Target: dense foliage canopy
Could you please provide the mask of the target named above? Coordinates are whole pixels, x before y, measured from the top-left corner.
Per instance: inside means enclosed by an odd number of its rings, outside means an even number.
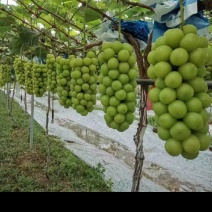
[[[72,1],[68,0],[34,1],[36,0],[17,0],[15,5],[10,5],[0,4],[0,8],[1,12],[0,17],[0,40],[1,52],[5,52],[9,48],[10,55],[21,54],[25,53],[25,55],[30,56],[38,55],[45,56],[51,49],[58,53],[71,53],[77,49],[83,49],[84,45],[93,44],[90,47],[102,44],[95,36],[95,32],[104,21],[108,20],[107,12],[111,10],[114,14],[114,17],[118,18],[120,17],[126,20],[132,20],[144,19],[151,15],[152,11],[147,8],[141,7],[137,0],[133,3],[125,1],[103,0],[88,0],[90,1],[76,0]],[[1,57],[6,55],[1,54]]]

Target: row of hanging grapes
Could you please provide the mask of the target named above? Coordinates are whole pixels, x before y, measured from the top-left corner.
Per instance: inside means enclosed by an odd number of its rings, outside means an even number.
[[[85,41],[85,36],[94,37],[93,32],[86,30],[86,24],[93,11],[108,18],[106,14],[101,13],[94,5],[94,3],[88,4],[83,1],[80,1],[84,17],[78,16],[81,28],[76,26],[73,22],[69,22],[70,26],[77,28],[82,35],[84,43],[80,46],[79,40],[63,31],[61,24],[58,20],[57,26],[40,15],[44,11],[54,16],[47,9],[43,8],[33,1],[33,5],[41,11],[33,10],[22,1],[18,1],[21,6],[36,17],[67,36],[69,40],[63,45],[53,36],[36,28],[39,35],[34,34],[30,42],[22,44],[20,50],[10,65],[6,63],[0,65],[0,87],[4,87],[8,83],[16,81],[24,88],[27,94],[42,98],[47,91],[58,96],[60,105],[67,109],[71,107],[80,115],[85,116],[93,111],[97,101],[97,96],[99,94],[104,113],[104,119],[108,127],[121,132],[126,131],[135,119],[135,111],[137,106],[137,79],[141,76],[140,72],[146,72],[148,78],[154,81],[155,87],[149,91],[149,98],[153,105],[153,109],[157,126],[159,138],[165,141],[165,150],[172,156],[181,155],[189,160],[197,157],[200,151],[204,151],[208,149],[211,139],[209,133],[209,114],[207,109],[211,104],[211,98],[208,93],[207,79],[211,79],[212,67],[212,49],[206,37],[197,35],[198,30],[193,24],[188,24],[167,30],[153,42],[148,37],[142,38],[152,48],[145,61],[145,49],[140,50],[138,43],[129,42],[130,36],[123,42],[120,37],[122,24],[128,26],[133,22],[118,22],[114,19],[110,18],[113,25],[112,29],[119,30],[119,38],[111,42],[99,42],[94,51]],[[39,62],[34,59],[31,54],[27,58],[27,52],[35,51],[34,42],[42,43],[43,47],[39,49]],[[19,27],[19,35],[23,37],[28,32]],[[10,39],[10,45],[19,45],[18,40]],[[0,9],[8,15],[13,13],[9,10],[3,7]],[[46,56],[42,57],[42,50],[45,46],[48,50]],[[30,28],[35,29],[33,22],[29,23],[23,22]],[[144,63],[148,64],[148,69],[140,70]],[[55,15],[53,19],[56,23],[57,18],[63,20],[61,16]],[[128,8],[134,4],[125,5],[123,1],[119,1]],[[145,6],[146,10],[152,12],[151,7]],[[147,25],[143,25],[143,36]],[[51,48],[46,44],[53,43]],[[143,60],[139,61],[138,53]],[[121,8],[114,7],[117,11]],[[79,47],[74,50],[74,46]],[[25,49],[25,54],[21,53]],[[76,54],[77,50],[81,52]],[[41,39],[37,40],[40,35]]]

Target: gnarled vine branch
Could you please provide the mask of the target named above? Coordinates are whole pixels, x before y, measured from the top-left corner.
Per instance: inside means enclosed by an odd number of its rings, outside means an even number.
[[[140,88],[140,92],[139,113],[140,117],[139,119],[137,131],[135,135],[134,136],[134,140],[136,147],[135,164],[133,178],[132,187],[131,191],[134,192],[139,192],[141,179],[142,177],[142,169],[144,160],[143,145],[143,139],[144,135],[147,125],[147,110],[146,106],[147,98],[148,85],[141,85]],[[152,36],[152,34],[150,35],[147,46],[143,57],[141,53],[140,52],[140,47],[134,37],[128,33],[122,32],[125,36],[129,43],[134,47],[137,58],[137,64],[139,68],[139,75],[140,79],[142,79],[146,76],[146,72],[148,67],[147,56],[151,48]]]

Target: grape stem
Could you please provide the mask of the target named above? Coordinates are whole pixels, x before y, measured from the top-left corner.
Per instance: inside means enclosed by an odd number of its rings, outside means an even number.
[[[180,28],[181,26],[181,30],[183,30],[183,26],[185,25],[184,14],[184,8],[183,1],[185,0],[180,0],[180,9],[181,17],[180,15],[181,19],[181,23]]]
[[[146,5],[141,3],[136,2],[132,2],[125,0],[120,0],[124,3],[135,7],[136,6],[147,9],[153,12],[154,12],[154,9],[149,6]]]

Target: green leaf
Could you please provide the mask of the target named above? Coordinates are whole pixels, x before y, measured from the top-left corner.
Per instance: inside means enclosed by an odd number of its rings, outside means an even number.
[[[34,46],[38,45],[38,41],[39,37],[38,34],[32,31],[28,28],[22,25],[20,25],[16,27],[16,29],[17,33],[9,33],[8,32],[7,37],[9,41],[9,47],[11,51],[11,54],[19,54],[23,51],[24,51],[33,46]]]
[[[18,54],[20,54],[21,50],[24,45],[22,41],[17,37],[11,37],[13,36],[9,37],[9,47],[11,51],[12,56],[13,55]]]
[[[33,49],[33,54],[34,52],[35,56],[40,57],[45,59],[46,58],[48,53],[49,53],[49,50],[44,48],[45,47],[37,47]]]
[[[142,19],[147,15],[145,14],[149,13],[149,10],[142,8],[134,7],[127,10],[127,11],[122,14],[126,15],[128,18],[126,19],[132,19],[130,20],[134,19],[138,20]]]
[[[20,25],[16,28],[17,30],[17,31],[19,34],[20,39],[24,42],[23,43],[27,44],[28,46],[37,45],[38,41],[38,34],[32,31],[28,28],[22,25]]]
[[[85,21],[86,23],[89,22],[94,21],[98,19],[101,19],[102,17],[102,15],[94,10],[89,8],[87,8],[85,14],[84,11],[81,11],[81,12],[84,16]]]
[[[1,26],[0,29],[0,38],[2,35],[3,34],[7,32],[12,30],[12,27],[8,26]]]
[[[0,27],[3,26],[10,26],[12,24],[16,23],[14,18],[10,17],[0,17]]]

